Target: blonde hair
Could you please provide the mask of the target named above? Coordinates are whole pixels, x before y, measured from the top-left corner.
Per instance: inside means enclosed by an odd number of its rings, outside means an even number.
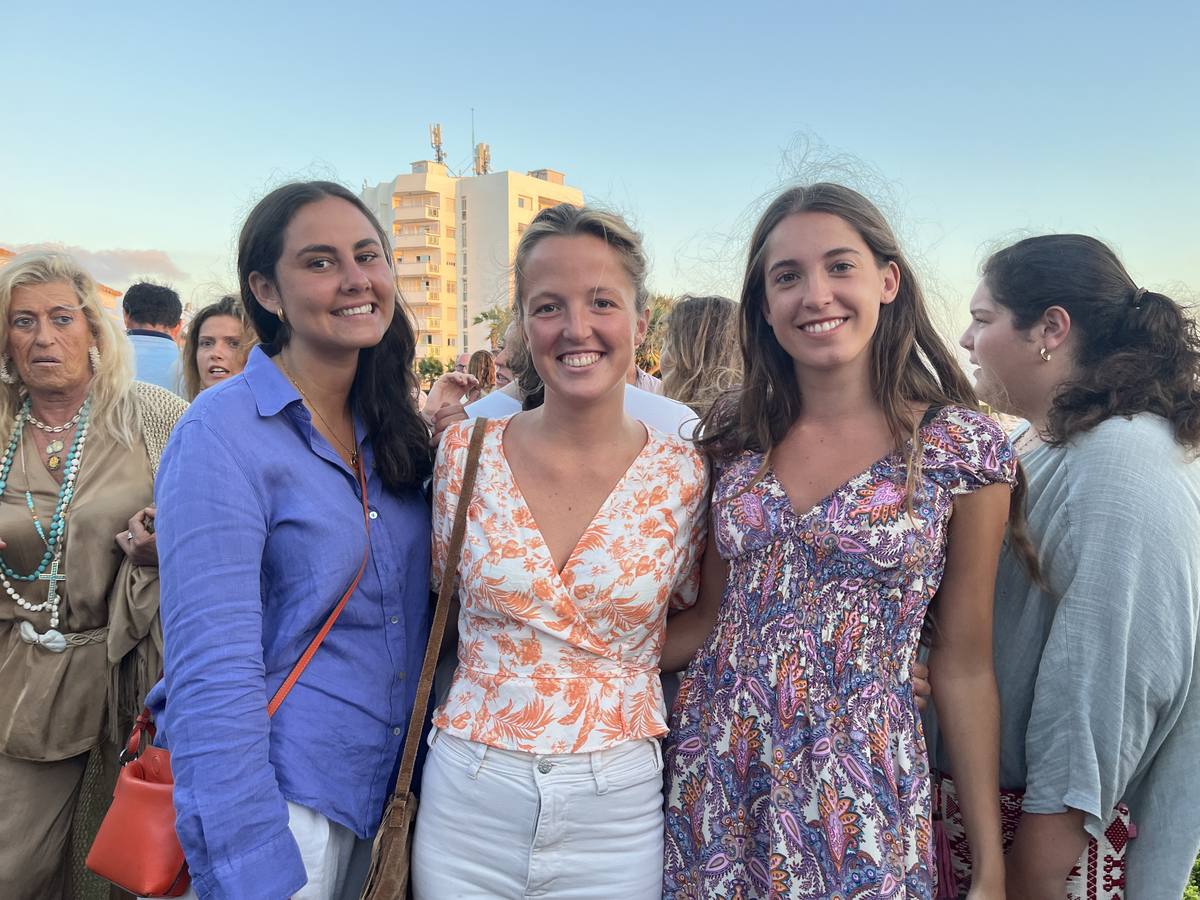
[[[702,418],[720,396],[740,384],[742,376],[742,364],[739,341],[738,305],[732,300],[721,296],[698,296],[684,295],[672,307],[667,317],[663,351],[671,360],[671,368],[663,373],[663,392],[665,396],[688,405]]]
[[[636,313],[640,315],[648,308],[649,292],[646,286],[648,266],[641,235],[618,215],[598,208],[564,203],[541,210],[523,233],[516,249],[514,263],[514,314],[518,324],[523,323],[525,285],[524,266],[531,252],[545,238],[559,236],[568,237],[585,235],[599,238],[618,256],[634,288]],[[542,381],[531,362],[518,371],[511,364],[527,409],[542,403]],[[517,331],[520,359],[528,359],[523,327]]]
[[[71,286],[87,321],[100,358],[100,365],[95,369],[90,389],[91,405],[89,428],[106,433],[126,447],[132,447],[141,425],[137,404],[131,389],[133,382],[133,354],[131,345],[115,320],[104,311],[93,279],[71,256],[54,250],[18,254],[0,273],[0,346],[8,359],[9,317],[13,292],[16,288],[64,282]],[[8,371],[18,380],[15,384],[0,383],[0,428],[4,428],[15,416],[28,392],[13,365]]]

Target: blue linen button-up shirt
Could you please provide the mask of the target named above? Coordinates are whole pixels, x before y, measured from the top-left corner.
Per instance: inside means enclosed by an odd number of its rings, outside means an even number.
[[[200,897],[285,899],[305,884],[307,874],[289,828],[286,800],[308,807],[366,837],[374,834],[386,802],[412,708],[429,626],[430,518],[420,490],[388,491],[373,470],[371,444],[362,444],[370,510],[370,556],[361,582],[305,672],[272,719],[266,705],[357,572],[366,540],[357,478],[315,428],[298,392],[260,348],[254,349],[242,374],[202,393],[176,427],[162,460],[155,491],[166,675],[147,700],[158,722],[160,742],[171,748],[178,833]]]

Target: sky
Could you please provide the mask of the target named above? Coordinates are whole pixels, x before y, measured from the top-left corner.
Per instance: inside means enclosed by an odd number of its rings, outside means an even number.
[[[77,252],[100,280],[120,289],[143,275],[176,285],[185,300],[201,306],[235,286],[235,236],[246,213],[271,187],[296,178],[333,178],[355,189],[408,172],[411,161],[429,158],[428,125],[440,122],[451,168],[469,168],[472,132],[491,147],[493,170],[556,168],[591,201],[619,211],[646,235],[655,291],[738,294],[747,237],[769,198],[797,180],[836,179],[863,190],[884,209],[930,290],[946,333],[964,326],[966,305],[987,251],[1029,234],[1076,230],[1112,243],[1138,282],[1195,300],[1200,289],[1200,69],[1193,38],[1200,29],[1200,3],[969,3],[653,2],[391,3],[243,2],[86,4],[5,0],[0,6],[0,118],[0,247],[59,244]]]

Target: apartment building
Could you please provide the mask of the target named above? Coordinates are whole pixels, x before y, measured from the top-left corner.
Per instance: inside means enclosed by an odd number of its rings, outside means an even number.
[[[512,257],[521,234],[541,209],[565,202],[582,205],[582,191],[565,184],[564,174],[545,168],[523,174],[511,171],[454,177],[442,163],[426,160],[412,163],[412,172],[363,190],[361,197],[390,232],[394,248],[398,284],[414,316],[418,333],[417,358],[429,356],[448,362],[460,353],[489,348],[487,326],[471,324],[485,309],[512,302]]]

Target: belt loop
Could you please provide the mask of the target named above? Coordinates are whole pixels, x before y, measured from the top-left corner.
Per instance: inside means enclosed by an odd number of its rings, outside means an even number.
[[[483,764],[486,755],[489,749],[488,745],[482,742],[475,741],[463,742],[470,748],[473,758],[468,770],[470,776],[473,780],[477,779],[480,770]]]
[[[653,747],[656,760],[657,771],[661,772],[664,768],[664,761],[662,747],[662,741],[657,738],[650,738],[649,740]]]
[[[598,795],[603,795],[607,793],[609,789],[609,785],[605,774],[602,756],[606,751],[600,750],[589,753],[591,767],[596,786],[596,791]]]

